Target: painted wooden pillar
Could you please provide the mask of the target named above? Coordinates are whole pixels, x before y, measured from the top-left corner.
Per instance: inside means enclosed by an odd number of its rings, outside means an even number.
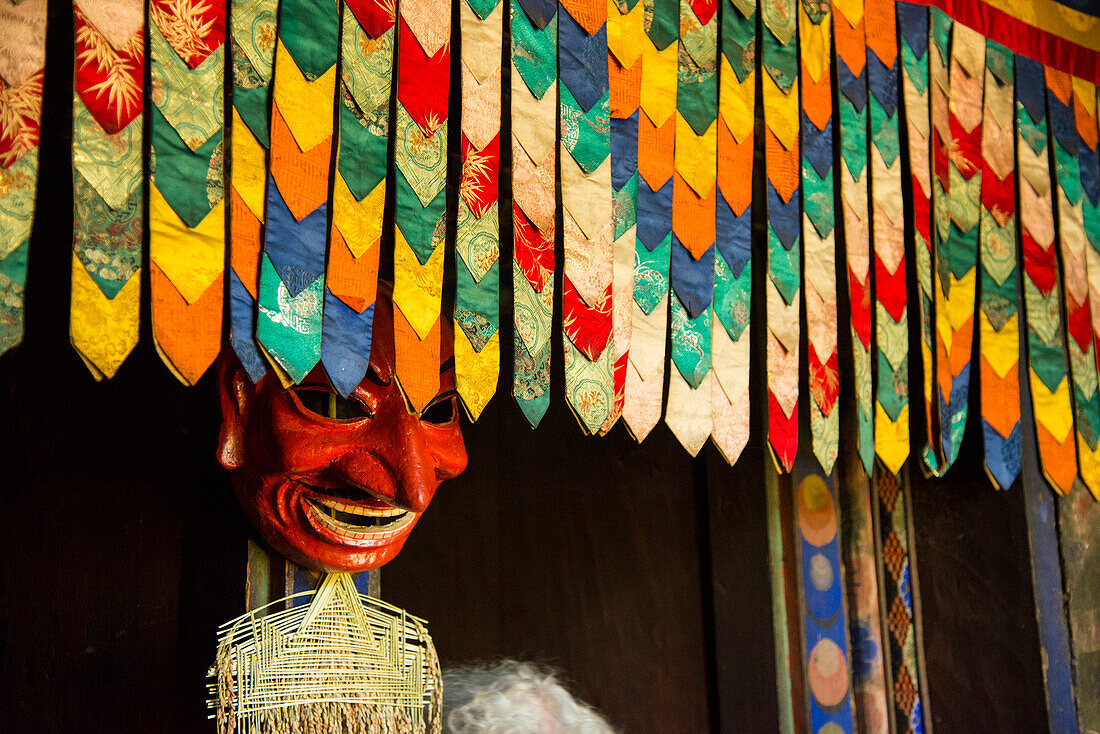
[[[917,580],[913,528],[910,510],[912,506],[907,475],[911,468],[907,466],[902,471],[900,479],[879,466],[875,471],[874,502],[878,509],[878,524],[885,609],[889,643],[886,648],[895,730],[898,734],[929,734],[932,720],[927,694],[928,688],[924,676],[923,643],[921,633],[919,586]]]

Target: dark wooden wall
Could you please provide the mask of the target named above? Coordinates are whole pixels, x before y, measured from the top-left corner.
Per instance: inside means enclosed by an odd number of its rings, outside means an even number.
[[[204,715],[205,670],[213,655],[216,626],[243,611],[246,525],[213,454],[219,415],[211,379],[190,390],[179,386],[154,354],[145,312],[141,344],[111,383],[95,384],[67,343],[71,194],[69,159],[71,24],[65,4],[54,4],[51,14],[38,219],[32,243],[25,343],[0,362],[0,732],[213,732]],[[523,657],[559,665],[578,692],[627,732],[772,732],[777,722],[765,522],[764,475],[769,460],[757,434],[737,468],[727,467],[710,446],[693,461],[661,425],[638,447],[619,425],[606,440],[584,439],[557,392],[543,426],[533,433],[503,391],[476,425],[466,429],[471,464],[465,475],[444,486],[402,555],[382,575],[383,597],[428,618],[444,661]],[[943,483],[918,482],[914,495],[932,710],[937,732],[1044,732],[1040,665],[1028,576],[1021,496],[988,489],[976,458],[963,459]],[[963,456],[979,445],[971,435]]]

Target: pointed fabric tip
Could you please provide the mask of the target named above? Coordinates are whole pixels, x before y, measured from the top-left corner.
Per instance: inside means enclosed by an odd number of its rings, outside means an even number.
[[[230,318],[231,328],[230,345],[253,383],[258,383],[267,372],[267,364],[260,352],[254,338],[256,323],[256,303],[234,269],[230,269]]]
[[[187,302],[155,262],[151,262],[150,283],[152,310],[157,316],[153,323],[153,335],[162,358],[173,373],[186,385],[195,385],[213,362],[221,348],[221,322],[223,310],[223,278],[218,276],[200,297],[191,304]]]
[[[371,304],[361,313],[354,310],[326,289],[323,315],[321,361],[333,387],[346,398],[361,382],[368,369],[375,304]]]
[[[416,332],[398,305],[394,303],[394,324],[396,375],[400,388],[415,411],[420,413],[439,392],[440,380],[441,327],[439,318],[435,321],[423,340],[419,339]]]
[[[265,253],[261,260],[257,339],[267,353],[295,384],[300,382],[320,360],[324,280],[319,277],[293,297],[286,285],[279,277],[269,257]]]
[[[862,410],[857,409],[857,424],[858,452],[861,463],[865,472],[870,475],[874,468],[875,449],[874,438],[874,426],[872,417],[865,415]]]
[[[295,220],[272,179],[269,175],[266,218],[265,254],[272,264],[278,278],[284,282],[291,297],[296,297],[325,272],[325,250],[328,204],[323,204],[301,220]]]
[[[670,377],[665,423],[684,448],[693,456],[697,456],[709,437],[713,426],[711,410],[713,382],[713,373],[709,372],[698,388],[693,388],[675,372]]]
[[[996,489],[1006,490],[1012,487],[1021,470],[1022,436],[1020,423],[1016,424],[1010,434],[1006,437],[1001,436],[988,422],[983,421],[983,431],[985,451],[985,468]]]
[[[689,252],[674,235],[671,256],[670,276],[672,288],[691,318],[696,318],[711,305],[713,300],[715,263],[715,248],[712,244],[698,260],[694,260]]]
[[[797,453],[798,441],[798,406],[796,402],[789,417],[785,415],[774,395],[769,392],[769,424],[768,439],[773,458],[779,471],[788,474],[791,470]]]
[[[455,371],[456,389],[471,422],[476,422],[496,391],[500,357],[499,348],[500,331],[495,331],[480,352],[476,352],[463,330],[457,329],[454,336],[455,354]]]

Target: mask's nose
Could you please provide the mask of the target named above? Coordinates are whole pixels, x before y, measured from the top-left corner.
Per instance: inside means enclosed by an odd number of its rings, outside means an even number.
[[[422,423],[416,415],[410,414],[398,388],[393,384],[392,393],[379,400],[374,418],[364,428],[355,444],[332,467],[353,483],[376,491],[406,509],[422,513],[430,503],[440,482],[458,475],[466,468],[466,454],[458,426],[444,428]]]

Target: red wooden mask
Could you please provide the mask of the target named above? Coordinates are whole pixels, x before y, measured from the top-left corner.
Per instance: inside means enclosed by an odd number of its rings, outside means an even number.
[[[391,305],[382,297],[376,304],[369,372],[346,400],[333,391],[320,366],[299,386],[286,390],[271,372],[254,385],[231,353],[223,353],[218,368],[223,419],[217,459],[232,472],[236,495],[256,528],[272,547],[302,567],[325,571],[358,571],[379,567],[396,556],[442,480],[458,476],[468,461],[458,421],[453,368],[442,374],[440,395],[419,415],[410,409],[394,378],[394,347]]]

